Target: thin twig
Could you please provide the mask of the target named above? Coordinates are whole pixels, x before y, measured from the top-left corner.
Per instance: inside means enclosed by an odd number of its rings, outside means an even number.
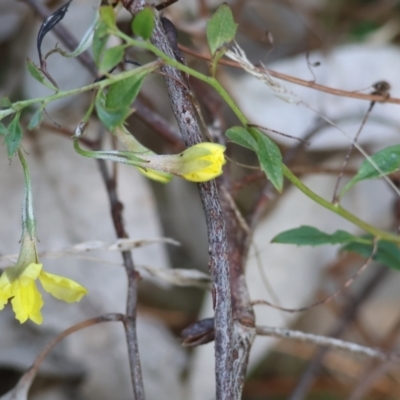
[[[388,353],[382,350],[373,348],[342,340],[324,336],[307,333],[300,331],[291,330],[283,328],[261,326],[257,326],[256,331],[257,335],[269,336],[294,340],[313,344],[326,347],[332,349],[344,351],[357,355],[362,355],[367,357],[384,361],[390,360],[391,361],[400,362],[400,354],[397,352]]]
[[[130,251],[123,251],[122,256],[128,279],[128,289],[126,309],[126,317],[124,322],[128,351],[131,376],[135,400],[145,400],[144,388],[140,361],[138,343],[136,331],[137,297],[137,274]],[[115,179],[111,178],[104,160],[97,160],[102,177],[106,187],[110,203],[113,223],[118,238],[129,238],[125,230],[122,215],[123,206],[118,197],[116,188],[117,184]]]
[[[289,82],[333,95],[343,97],[353,98],[362,100],[396,104],[400,104],[400,98],[394,98],[386,95],[370,94],[365,94],[353,91],[347,91],[326,86],[310,81],[305,80],[289,75],[285,74],[266,68],[257,68],[261,72],[265,72],[265,70],[273,77]],[[207,61],[211,61],[211,56],[202,54],[180,44],[179,47],[183,52]],[[242,68],[237,62],[229,60],[222,59],[219,60],[219,64],[225,65],[237,68]]]

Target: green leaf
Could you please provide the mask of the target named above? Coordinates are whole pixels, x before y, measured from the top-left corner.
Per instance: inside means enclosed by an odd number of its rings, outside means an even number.
[[[102,73],[105,73],[109,71],[117,65],[122,59],[124,55],[124,50],[126,46],[124,45],[120,45],[122,46],[116,46],[106,50],[102,59],[100,63],[100,67],[99,68]]]
[[[99,11],[101,21],[103,21],[106,26],[111,28],[116,26],[116,20],[114,11],[112,6],[102,6]]]
[[[33,62],[28,58],[27,61],[27,65],[28,71],[33,78],[47,87],[55,91],[59,91],[58,90],[52,83],[51,84],[45,76]]]
[[[32,130],[38,127],[40,124],[42,122],[44,113],[43,108],[39,108],[33,115],[31,118],[27,127],[28,130]]]
[[[96,65],[99,66],[101,56],[104,50],[108,40],[109,36],[107,33],[107,25],[102,21],[100,21],[97,26],[94,33],[92,48],[94,61],[95,61]]]
[[[113,110],[108,108],[104,105],[104,98],[98,97],[96,100],[96,108],[97,114],[99,118],[106,127],[111,131],[122,124],[129,115],[131,111],[131,109],[127,107],[116,109]]]
[[[257,147],[257,142],[251,134],[246,128],[239,126],[234,126],[236,127],[229,128],[225,133],[226,136],[233,142],[239,145],[254,151],[256,151]]]
[[[256,130],[253,131],[258,132],[258,136],[256,153],[258,157],[260,164],[261,168],[265,173],[267,177],[273,185],[277,190],[279,192],[281,192],[283,188],[283,179],[282,156],[280,150],[276,144],[269,138]]]
[[[19,147],[22,139],[23,135],[19,119],[20,119],[20,113],[17,113],[12,120],[8,127],[8,134],[6,135],[4,143],[6,144],[7,148],[8,157],[11,159]]]
[[[8,130],[6,126],[4,124],[0,122],[0,135],[2,136],[6,136],[8,134]]]
[[[135,35],[141,37],[146,40],[150,39],[154,28],[154,12],[152,7],[146,7],[138,13],[135,17],[132,23],[132,30]]]
[[[238,25],[235,22],[231,10],[227,4],[221,4],[218,8],[212,17],[208,22],[206,32],[208,44],[212,55],[214,56],[218,49],[225,45],[230,43],[234,39]]]
[[[131,77],[115,83],[109,86],[108,92],[107,92],[105,105],[108,109],[115,110],[122,108],[129,108],[137,96],[141,88],[145,78],[151,71],[145,71]]]
[[[330,244],[332,245],[352,242],[371,241],[367,239],[358,237],[342,230],[337,231],[332,234],[328,234],[310,226],[301,226],[301,227],[289,230],[281,233],[274,237],[271,242],[275,243],[294,244],[298,246],[316,246]]]
[[[2,97],[4,98],[0,98],[0,108],[10,108],[12,105],[11,101],[7,98],[9,97]]]
[[[378,171],[371,163],[368,159],[365,159],[361,165],[356,175],[352,179],[344,188],[341,193],[342,195],[358,182],[364,180],[378,178],[385,175],[392,173],[396,171],[400,168],[400,145],[395,145],[386,148],[376,153],[370,157],[375,164],[379,168],[381,172]]]
[[[377,250],[374,257],[374,260],[381,263],[386,266],[396,270],[400,270],[400,249],[393,243],[382,241],[378,243]],[[370,257],[372,253],[373,249],[373,244],[351,243],[342,248],[341,251],[345,251],[352,252],[359,254],[366,258]]]

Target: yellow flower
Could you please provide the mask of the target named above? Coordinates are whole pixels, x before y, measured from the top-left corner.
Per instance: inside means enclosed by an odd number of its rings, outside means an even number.
[[[218,144],[205,142],[190,147],[181,153],[176,155],[169,155],[141,156],[144,162],[143,167],[146,171],[151,170],[162,171],[179,176],[187,180],[195,182],[204,182],[213,179],[222,174],[222,167],[226,161],[224,155],[225,147]]]
[[[181,155],[182,159],[184,163],[180,172],[181,176],[187,180],[195,182],[201,182],[208,181],[217,177],[222,174],[222,167],[226,162],[224,155],[225,147],[221,145],[213,143],[208,143],[204,142],[193,146],[185,150]]]
[[[36,286],[36,280],[39,279],[44,290],[48,292],[58,299],[65,301],[69,303],[80,301],[87,292],[85,288],[74,281],[64,277],[44,272],[41,264],[37,261],[36,242],[30,238],[28,233],[24,231],[19,258],[16,265],[5,269],[0,278],[0,310],[11,300],[12,307],[17,319],[22,323],[30,319],[37,324],[41,324],[43,319],[41,313],[41,309],[44,303],[41,295]]]
[[[11,298],[12,307],[17,319],[22,323],[30,319],[37,324],[41,324],[43,319],[40,311],[44,303],[41,295],[36,286],[36,281],[38,278],[44,289],[58,299],[71,303],[78,301],[87,293],[86,289],[74,281],[67,278],[45,272],[42,268],[42,264],[35,263],[31,263],[23,268],[18,265],[6,269],[0,277],[0,310],[2,310],[7,302]]]

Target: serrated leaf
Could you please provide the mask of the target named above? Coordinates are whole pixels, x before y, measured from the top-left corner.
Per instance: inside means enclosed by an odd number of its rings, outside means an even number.
[[[0,122],[0,135],[2,136],[6,136],[8,134],[8,130],[6,126],[4,124]]]
[[[207,39],[211,54],[214,56],[218,49],[225,45],[229,43],[234,39],[238,25],[234,21],[232,12],[228,5],[222,3],[212,17],[208,22],[206,31]]]
[[[10,108],[12,105],[11,101],[7,98],[9,97],[4,97],[0,98],[0,108]]]
[[[386,266],[396,270],[400,270],[400,250],[396,244],[388,242],[382,241],[378,243],[377,249],[375,255],[373,259],[376,261],[381,263]],[[342,248],[341,251],[345,251],[352,252],[359,254],[366,258],[370,257],[373,251],[373,245],[364,244],[360,243],[350,243]]]
[[[115,83],[110,85],[106,96],[106,106],[108,109],[129,108],[139,93],[145,78],[151,71],[143,71],[145,72],[133,76],[127,79]]]
[[[17,113],[12,120],[8,127],[8,134],[6,135],[4,143],[6,144],[7,148],[8,157],[11,159],[19,147],[23,136],[23,134],[20,123],[20,113]]]
[[[367,239],[360,238],[342,230],[338,230],[332,234],[328,234],[317,229],[317,228],[309,226],[301,226],[301,227],[282,232],[272,239],[271,243],[292,244],[299,246],[316,246],[329,244],[333,245],[338,244],[342,244],[352,242],[366,241]]]
[[[256,140],[246,128],[239,126],[234,126],[236,127],[229,128],[225,133],[226,136],[233,142],[243,147],[247,148],[251,150],[256,151],[257,147],[257,142]]]
[[[51,84],[45,76],[33,62],[28,58],[27,61],[27,65],[28,71],[33,78],[45,86],[55,91],[59,91],[58,90],[52,83]]]
[[[42,57],[41,48],[42,42],[46,34],[52,30],[64,17],[67,11],[72,0],[70,0],[58,9],[51,15],[45,19],[40,28],[37,37],[37,47],[40,63],[42,63]]]
[[[365,159],[361,165],[356,175],[352,179],[344,188],[341,193],[342,195],[358,182],[364,180],[378,178],[385,175],[392,173],[396,171],[400,168],[400,145],[395,145],[386,148],[376,153],[370,157],[373,162],[380,170],[379,172],[376,168],[369,160]]]
[[[102,73],[105,73],[109,71],[113,68],[120,63],[124,55],[125,45],[120,45],[122,46],[116,46],[106,50],[100,63],[100,68],[99,68]]]
[[[122,124],[131,112],[130,108],[126,107],[122,107],[114,110],[107,108],[104,104],[104,99],[99,97],[96,101],[96,108],[97,114],[102,123],[111,131]]]
[[[146,40],[150,39],[154,28],[154,12],[152,7],[146,7],[138,13],[135,17],[132,23],[132,30],[135,35],[141,37]]]
[[[27,127],[28,130],[32,130],[37,128],[43,120],[44,112],[42,108],[39,108],[33,115],[31,118]]]
[[[109,35],[107,33],[107,26],[103,21],[99,21],[94,33],[92,48],[94,61],[95,61],[96,65],[99,66],[101,56],[104,50],[108,40]]]
[[[260,164],[261,169],[264,171],[267,177],[279,193],[283,188],[283,177],[282,156],[280,150],[276,144],[269,138],[261,133],[258,133],[256,154],[257,154]]]
[[[106,26],[111,27],[109,28],[115,27],[116,23],[116,19],[113,7],[111,6],[101,6],[99,12],[101,21],[103,21],[104,22]]]

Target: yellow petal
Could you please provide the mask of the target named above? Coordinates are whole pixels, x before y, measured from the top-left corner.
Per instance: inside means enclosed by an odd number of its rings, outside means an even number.
[[[195,182],[201,182],[213,179],[222,174],[222,167],[226,162],[224,155],[225,147],[221,145],[213,143],[201,143],[187,149],[182,153],[184,161],[181,172],[181,176],[187,180]]]
[[[162,183],[168,183],[172,180],[173,176],[170,174],[164,172],[152,170],[153,169],[145,169],[138,167],[137,169],[144,175],[148,178],[156,181]]]
[[[80,301],[83,296],[87,294],[87,290],[82,286],[76,282],[70,279],[42,271],[40,272],[39,279],[45,291],[49,292],[51,294],[56,298],[64,301],[70,303]]]
[[[12,297],[11,284],[5,271],[1,274],[0,281],[0,310],[2,310],[7,303],[10,297]]]
[[[16,319],[20,320],[20,323],[24,323],[28,318],[37,324],[41,324],[43,319],[40,311],[43,305],[43,301],[41,295],[37,289],[34,280],[30,280],[26,279],[23,284],[18,280],[14,281],[11,286],[12,286],[12,293],[14,297],[11,302],[12,304],[13,310],[16,315]]]

